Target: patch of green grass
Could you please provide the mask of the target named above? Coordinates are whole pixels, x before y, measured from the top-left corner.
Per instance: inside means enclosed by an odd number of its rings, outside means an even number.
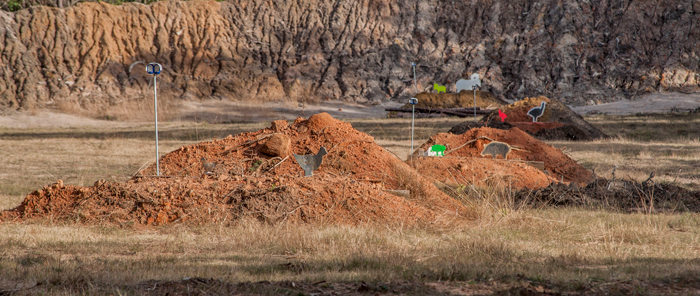
[[[14,12],[22,9],[23,7],[21,1],[17,0],[9,0],[5,5],[3,8],[7,10],[7,11]]]

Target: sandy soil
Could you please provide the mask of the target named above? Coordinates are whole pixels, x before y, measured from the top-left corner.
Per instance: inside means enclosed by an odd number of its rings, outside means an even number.
[[[599,114],[601,113],[615,115],[625,115],[641,113],[665,113],[673,111],[688,111],[700,108],[700,93],[687,94],[679,93],[655,93],[642,96],[639,100],[625,100],[609,103],[594,105],[572,107],[570,108],[581,115],[592,114]]]
[[[262,104],[253,104],[242,102],[229,102],[214,100],[205,100],[200,102],[185,102],[179,116],[175,116],[174,119],[186,121],[204,121],[212,123],[256,122],[265,121],[271,121],[280,119],[293,120],[299,117],[307,118],[312,115],[324,112],[329,114],[333,117],[339,119],[370,118],[385,118],[387,113],[384,109],[401,107],[401,103],[390,101],[371,106],[339,101],[328,101],[316,103],[304,104],[296,102],[270,102]]]
[[[252,105],[248,103],[232,102],[226,102],[214,100],[205,100],[200,102],[184,102],[181,111],[166,121],[191,121],[215,123],[262,122],[280,119],[292,120],[300,116],[306,118],[314,114],[325,112],[338,119],[371,118],[382,118],[386,116],[385,108],[399,108],[403,103],[391,101],[372,106],[368,106],[338,101],[321,102],[316,104],[307,104],[302,107],[298,102],[272,102],[259,105]],[[602,113],[614,115],[620,115],[642,113],[662,113],[677,110],[682,111],[693,110],[700,107],[700,93],[691,94],[673,93],[657,93],[644,96],[637,100],[626,100],[610,103],[594,105],[571,107],[571,109],[581,115]],[[116,128],[133,126],[133,123],[92,119],[73,115],[56,113],[48,111],[28,112],[19,112],[7,111],[0,115],[0,128],[17,128],[21,129],[42,128],[112,127]]]
[[[92,119],[68,114],[55,113],[48,111],[41,111],[32,113],[26,112],[6,112],[0,116],[0,128],[22,129],[45,128],[67,128],[90,127],[118,128],[123,127],[133,126],[133,124],[122,122]]]
[[[180,110],[164,114],[159,113],[159,123],[184,121],[197,122],[220,123],[268,122],[280,119],[293,120],[299,117],[307,118],[315,114],[325,112],[338,119],[375,118],[386,118],[387,113],[384,108],[398,108],[403,104],[390,101],[378,105],[370,106],[338,101],[319,102],[319,103],[302,105],[295,102],[271,102],[260,105],[254,105],[249,103],[229,102],[214,100],[204,100],[200,102],[187,101],[182,103]],[[135,123],[151,124],[152,121],[133,122],[99,120],[67,114],[56,113],[46,110],[34,112],[26,112],[6,111],[0,114],[0,128],[20,129],[67,128],[91,127],[102,128],[118,128],[133,127]]]

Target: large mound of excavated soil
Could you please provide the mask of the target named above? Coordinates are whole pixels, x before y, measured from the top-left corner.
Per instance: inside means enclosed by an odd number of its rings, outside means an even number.
[[[433,136],[413,154],[418,156],[422,151],[426,151],[430,146],[437,144],[447,146],[446,156],[457,157],[466,157],[491,158],[490,156],[481,156],[480,154],[485,146],[493,140],[505,143],[518,149],[513,149],[507,157],[508,160],[532,161],[540,161],[544,162],[545,173],[559,181],[574,182],[580,185],[586,185],[591,181],[593,174],[561,151],[531,136],[516,127],[508,130],[503,130],[483,127],[472,129],[462,134],[440,133]],[[487,171],[495,171],[501,169],[494,169],[495,165],[496,161],[491,160],[494,165],[486,165],[482,170]],[[472,140],[476,140],[468,144],[462,145]]]
[[[484,116],[479,123],[467,121],[453,127],[450,131],[451,133],[460,134],[474,128],[483,126],[508,129],[512,126],[517,127],[522,130],[541,139],[554,140],[588,140],[607,137],[603,132],[586,121],[579,115],[573,111],[566,105],[555,99],[551,99],[543,96],[527,98],[509,105],[503,106],[500,110],[507,115],[503,123],[497,110],[490,113]],[[538,122],[532,122],[532,118],[527,113],[532,107],[541,107],[541,102],[546,102],[544,114],[538,118]]]
[[[445,194],[396,157],[375,143],[372,137],[356,130],[349,124],[335,119],[323,112],[305,120],[298,118],[292,126],[285,121],[276,121],[271,128],[182,147],[160,158],[161,177],[154,177],[155,165],[145,169],[127,183],[97,182],[93,187],[79,187],[56,183],[29,194],[19,207],[1,214],[0,220],[29,219],[41,218],[45,219],[78,221],[92,223],[100,222],[154,225],[182,221],[227,223],[245,217],[249,217],[272,223],[288,221],[296,222],[354,224],[366,223],[413,224],[447,223],[470,217],[468,209]],[[262,153],[274,145],[268,141],[289,136],[289,152],[302,155],[317,153],[322,146],[329,150],[322,164],[313,176],[306,177],[293,156],[283,155],[273,157]],[[389,190],[409,190],[410,198],[392,194]]]

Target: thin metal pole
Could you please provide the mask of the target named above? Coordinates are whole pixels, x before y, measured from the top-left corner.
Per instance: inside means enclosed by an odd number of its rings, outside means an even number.
[[[412,118],[411,137],[411,149],[410,153],[411,155],[414,151],[414,133],[415,113],[415,104],[412,104]],[[414,78],[414,85],[416,92],[417,94],[418,92],[416,76],[416,63],[412,62]]]
[[[156,165],[157,171],[157,176],[160,176],[159,165],[159,161],[158,140],[158,128],[157,107],[157,87],[156,83],[157,83],[156,75],[155,74],[153,75],[154,81],[154,101],[155,121],[155,129],[156,149],[156,161],[157,167]]]
[[[413,153],[414,149],[414,131],[415,113],[415,105],[412,105],[412,125],[411,132],[412,130],[411,137],[411,149],[410,153]]]
[[[473,87],[474,99],[474,119],[475,123],[477,119],[476,116],[476,95],[475,90],[476,92],[476,87]]]
[[[412,64],[413,68],[414,80],[414,86],[416,90],[416,93],[418,93],[418,91],[416,79],[416,71],[415,66],[416,68],[416,64],[414,61]]]

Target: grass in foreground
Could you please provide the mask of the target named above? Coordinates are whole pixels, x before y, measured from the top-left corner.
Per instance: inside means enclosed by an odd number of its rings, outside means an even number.
[[[514,281],[520,278],[551,282],[563,289],[576,289],[578,284],[629,280],[668,281],[700,275],[700,218],[697,214],[663,215],[622,214],[568,209],[564,210],[522,210],[504,215],[495,215],[476,224],[448,230],[402,228],[289,225],[271,226],[245,220],[232,227],[214,225],[192,226],[173,225],[147,229],[119,229],[101,226],[51,225],[25,223],[0,225],[0,251],[0,277],[15,283],[40,283],[39,291],[54,292],[70,289],[86,292],[97,288],[113,292],[130,288],[123,283],[136,283],[148,280],[177,280],[187,277],[215,278],[228,282],[255,281],[385,281],[486,281],[490,279]]]

